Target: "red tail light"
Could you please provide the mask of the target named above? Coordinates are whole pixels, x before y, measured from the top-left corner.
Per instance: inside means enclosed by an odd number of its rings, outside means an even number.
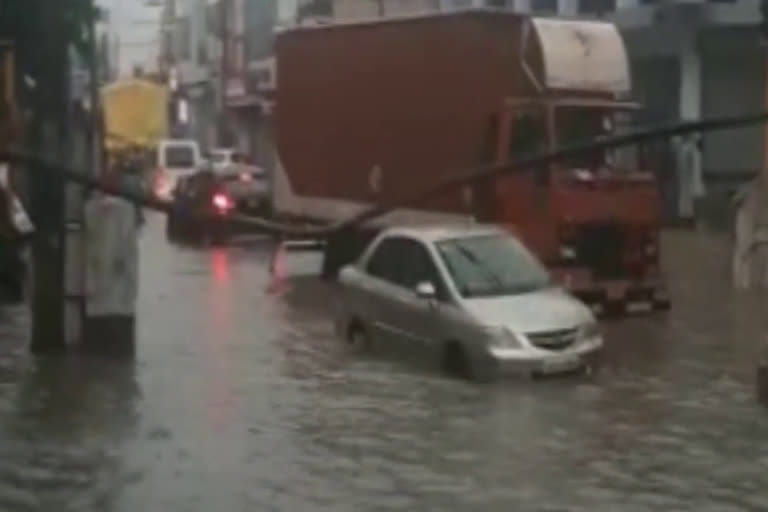
[[[155,173],[154,178],[153,189],[157,195],[158,194],[161,193],[165,185],[166,179],[164,171],[161,167]]]
[[[214,207],[220,212],[224,213],[230,210],[233,206],[231,199],[226,195],[222,193],[218,193],[213,196],[212,201]]]

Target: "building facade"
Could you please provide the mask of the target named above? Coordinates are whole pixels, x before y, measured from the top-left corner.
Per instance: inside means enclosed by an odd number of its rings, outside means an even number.
[[[757,28],[761,20],[759,0],[653,2],[637,0],[624,2],[624,7],[609,16],[622,27],[632,60],[636,94],[647,106],[650,119],[658,121],[674,119],[687,120],[760,111],[766,108],[766,59],[768,49],[764,48]],[[766,167],[764,128],[756,127],[710,134],[704,136],[703,163],[705,176],[712,182],[743,180]]]
[[[221,103],[225,123],[221,143],[236,149],[257,165],[268,171],[273,167],[274,152],[270,126],[271,97],[276,85],[276,72],[273,54],[274,31],[279,25],[295,23],[299,16],[299,9],[306,4],[295,0],[220,0],[219,7],[223,22],[222,28]]]
[[[161,46],[159,68],[161,74],[171,89],[169,111],[171,136],[196,139],[204,149],[213,146],[216,136],[215,79],[213,63],[216,61],[215,48],[212,44],[212,31],[211,9],[207,0],[166,0],[161,19]]]

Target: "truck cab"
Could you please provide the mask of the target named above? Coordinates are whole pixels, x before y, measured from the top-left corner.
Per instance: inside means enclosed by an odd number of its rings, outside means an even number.
[[[661,288],[659,260],[660,200],[655,176],[642,159],[642,147],[629,147],[591,152],[497,177],[491,187],[481,183],[480,195],[485,197],[478,215],[479,219],[505,225],[517,232],[548,266],[561,283],[583,299],[606,308],[623,307],[634,302],[654,307],[667,307],[666,291]],[[628,129],[633,113],[640,109],[640,105],[629,102],[579,97],[508,99],[501,110],[498,122],[492,121],[493,163],[502,167],[522,158],[622,133]]]

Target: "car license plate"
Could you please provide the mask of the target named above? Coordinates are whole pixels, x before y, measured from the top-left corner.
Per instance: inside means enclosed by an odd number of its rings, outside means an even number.
[[[581,363],[581,358],[578,356],[568,356],[566,357],[561,357],[548,359],[543,361],[541,369],[543,373],[548,374],[565,372],[573,370],[579,367]]]
[[[617,282],[619,283],[606,283],[605,288],[606,295],[609,300],[613,300],[620,299],[624,298],[626,291],[627,287],[625,283]]]
[[[627,304],[626,307],[627,312],[632,313],[644,313],[651,312],[653,309],[652,305],[648,302],[633,302]]]

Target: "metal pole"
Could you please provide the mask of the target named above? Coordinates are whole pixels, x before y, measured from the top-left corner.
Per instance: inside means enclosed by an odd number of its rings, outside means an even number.
[[[99,81],[98,70],[98,51],[96,39],[96,9],[95,0],[90,0],[90,7],[94,15],[91,21],[88,25],[88,35],[90,46],[89,71],[90,78],[89,83],[89,91],[91,110],[89,141],[91,150],[91,159],[90,174],[95,177],[99,172],[101,162],[102,152],[99,127],[100,113]]]
[[[229,74],[230,45],[228,25],[230,16],[230,0],[220,0],[219,5],[219,24],[221,48],[220,59],[218,102],[219,127],[218,134],[218,142],[221,147],[228,143],[228,128],[226,108],[226,91]]]
[[[96,11],[95,0],[90,0],[89,4],[92,11],[93,17],[88,25],[89,54],[88,61],[89,88],[87,93],[90,105],[89,117],[85,119],[87,133],[85,137],[84,172],[87,177],[94,178],[98,177],[102,156],[102,144],[100,134],[100,110],[98,50],[96,35]],[[77,196],[78,223],[78,230],[70,233],[73,258],[77,258],[77,262],[71,262],[69,268],[77,268],[71,277],[71,294],[77,297],[79,313],[79,326],[76,337],[79,344],[83,344],[86,336],[87,318],[87,302],[85,278],[87,271],[86,209],[86,197],[83,190]]]

